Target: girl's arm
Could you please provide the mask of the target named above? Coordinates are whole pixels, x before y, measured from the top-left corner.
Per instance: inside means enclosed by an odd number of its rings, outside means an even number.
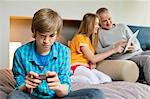
[[[94,64],[98,62],[99,61],[103,60],[108,57],[115,53],[119,52],[120,54],[124,49],[124,48],[120,46],[117,47],[102,53],[94,55],[87,46],[83,46],[82,45],[81,50],[84,54],[89,60],[90,62]]]

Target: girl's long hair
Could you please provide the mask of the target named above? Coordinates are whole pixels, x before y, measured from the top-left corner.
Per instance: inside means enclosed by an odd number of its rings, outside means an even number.
[[[79,34],[83,34],[90,38],[92,46],[93,46],[93,47],[95,51],[98,45],[98,30],[97,33],[93,33],[94,29],[95,23],[96,18],[98,18],[96,14],[88,13],[86,14],[85,14],[79,28],[78,32]]]

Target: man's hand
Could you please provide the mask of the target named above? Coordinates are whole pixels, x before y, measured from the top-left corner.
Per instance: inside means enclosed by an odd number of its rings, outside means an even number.
[[[128,47],[127,51],[130,52],[134,51],[136,46],[135,45],[133,41],[129,47]]]

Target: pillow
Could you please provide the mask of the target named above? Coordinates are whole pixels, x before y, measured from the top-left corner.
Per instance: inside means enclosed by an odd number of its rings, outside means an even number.
[[[14,80],[13,75],[11,71],[12,70],[6,69],[1,69],[0,72],[0,95],[1,99],[4,98],[2,99],[6,99],[7,94],[9,94],[15,87],[15,78]]]
[[[97,63],[97,69],[105,73],[110,76],[113,80],[120,80],[132,82],[136,82],[139,76],[139,69],[137,65],[133,62],[129,60],[104,60]]]

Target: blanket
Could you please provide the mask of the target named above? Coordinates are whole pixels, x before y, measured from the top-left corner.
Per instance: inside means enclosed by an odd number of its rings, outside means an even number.
[[[116,81],[114,82],[102,84],[98,84],[94,85],[74,83],[72,85],[72,90],[77,90],[83,88],[97,88],[101,89],[106,97],[106,99],[149,99],[150,95],[149,92],[150,94],[150,86],[146,85],[147,84],[134,83],[122,81]]]

